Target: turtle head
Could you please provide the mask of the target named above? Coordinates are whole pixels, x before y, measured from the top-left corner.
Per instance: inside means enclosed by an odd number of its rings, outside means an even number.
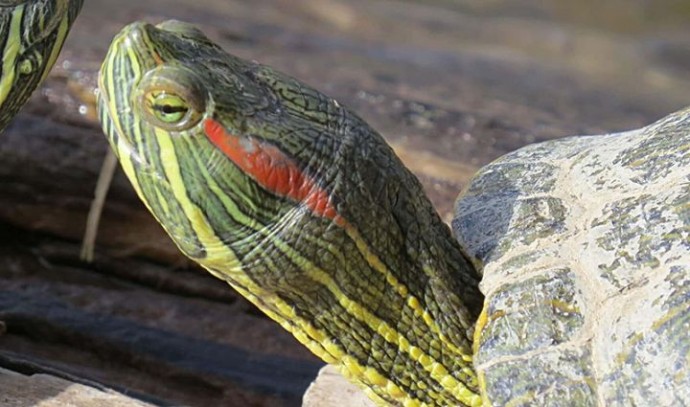
[[[269,256],[282,241],[289,241],[314,219],[324,228],[334,228],[343,221],[336,208],[338,203],[333,191],[338,140],[327,132],[329,109],[334,119],[341,109],[336,102],[319,94],[307,95],[309,89],[269,68],[227,54],[196,28],[178,21],[166,21],[156,26],[138,21],[125,27],[114,39],[101,69],[99,80],[99,108],[104,130],[125,171],[142,199],[185,254],[210,269],[222,268],[225,275],[241,275],[254,268],[251,264]],[[289,285],[284,273],[264,273],[264,285]]]
[[[0,131],[26,102],[33,91],[45,78],[56,60],[73,21],[81,9],[83,0],[0,0],[0,45],[2,49],[2,68],[0,72]]]
[[[406,169],[380,135],[335,100],[286,75],[226,53],[195,28],[173,20],[155,26],[143,23],[130,24],[114,40],[101,69],[99,107],[103,128],[126,173],[143,201],[184,253],[227,282],[327,362],[336,364],[375,399],[397,404],[474,404],[478,403],[468,333],[481,306],[478,277],[423,192],[418,180]]]

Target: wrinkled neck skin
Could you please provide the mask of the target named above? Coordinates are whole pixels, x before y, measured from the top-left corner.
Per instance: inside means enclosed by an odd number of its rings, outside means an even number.
[[[197,31],[169,22],[156,27],[135,22],[114,40],[101,72],[100,114],[104,129],[137,193],[184,253],[230,284],[325,361],[336,365],[380,404],[412,406],[476,406],[481,404],[471,358],[471,331],[482,304],[478,275],[425,195],[419,182],[403,165],[379,134],[334,100],[286,75],[226,54]],[[149,124],[129,102],[137,78],[161,68],[158,63],[179,68],[179,78],[205,92],[204,120],[185,132],[172,134]]]
[[[477,287],[480,278],[426,197],[419,182],[402,164],[381,136],[360,119],[320,93],[302,86],[293,93],[303,99],[276,97],[278,107],[267,104],[266,112],[258,112],[244,123],[250,133],[273,134],[273,143],[295,160],[313,183],[311,197],[324,190],[329,202],[320,206],[308,203],[309,197],[285,210],[264,230],[251,238],[230,243],[241,260],[243,275],[251,276],[252,289],[234,281],[233,285],[322,359],[338,366],[344,374],[360,384],[374,401],[395,405],[477,405],[477,385],[471,363],[471,330],[484,300]],[[284,123],[292,120],[296,129],[308,126],[311,148],[295,148],[280,140],[290,140],[285,128],[272,128],[269,123]],[[303,106],[319,106],[318,117],[309,117]],[[267,119],[261,115],[275,116],[277,111],[282,117]]]

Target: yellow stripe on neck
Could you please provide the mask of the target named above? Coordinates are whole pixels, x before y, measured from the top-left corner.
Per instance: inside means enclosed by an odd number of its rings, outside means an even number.
[[[2,77],[0,80],[0,105],[4,104],[14,84],[16,73],[16,62],[21,50],[21,28],[25,5],[15,9],[12,13],[12,17],[9,25],[7,29],[7,37],[2,56],[3,60],[2,69]]]

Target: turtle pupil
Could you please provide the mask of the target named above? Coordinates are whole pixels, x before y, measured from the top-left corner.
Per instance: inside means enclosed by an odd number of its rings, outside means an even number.
[[[184,88],[179,89],[179,91],[158,88],[162,84],[158,84],[151,89],[146,82],[139,85],[146,89],[145,93],[139,93],[137,102],[142,109],[145,118],[150,121],[153,125],[169,131],[180,131],[188,129],[196,125],[199,121],[201,117],[199,106],[203,103],[193,103],[199,101],[195,94],[188,89]],[[177,88],[176,84],[168,84],[168,87]],[[188,102],[188,97],[191,98],[192,103]]]
[[[154,101],[150,106],[154,115],[162,122],[170,124],[177,123],[183,121],[189,112],[190,108],[183,99],[178,96],[163,93],[153,97]]]
[[[182,113],[188,112],[188,108],[184,106],[162,105],[156,105],[155,104],[154,109],[159,111],[165,114]]]

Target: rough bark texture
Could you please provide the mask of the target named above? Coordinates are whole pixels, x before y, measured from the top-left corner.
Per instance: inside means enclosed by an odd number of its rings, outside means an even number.
[[[154,405],[140,401],[106,388],[101,388],[96,384],[88,385],[77,383],[46,374],[37,374],[29,376],[0,368],[0,388],[4,390],[0,398],[0,402],[5,407],[22,407],[39,404],[43,407],[150,407]]]
[[[688,14],[669,0],[669,8],[646,9],[646,2],[611,2],[592,19],[572,7],[543,5],[534,1],[506,2],[394,1],[386,0],[318,1],[136,0],[89,0],[76,23],[61,58],[47,83],[0,138],[0,313],[4,333],[0,338],[0,366],[27,373],[43,372],[97,382],[158,404],[213,405],[296,405],[321,364],[272,322],[261,316],[221,282],[205,275],[184,260],[137,200],[121,173],[116,177],[104,215],[95,264],[88,265],[78,261],[78,244],[106,144],[94,119],[92,100],[95,73],[113,34],[133,19],[159,20],[175,18],[194,22],[230,52],[271,65],[301,79],[346,103],[384,134],[419,177],[446,220],[450,220],[453,199],[474,171],[498,156],[532,142],[568,135],[636,128],[685,105],[690,92],[688,31],[675,16]],[[583,11],[599,6],[599,2],[582,2]]]

